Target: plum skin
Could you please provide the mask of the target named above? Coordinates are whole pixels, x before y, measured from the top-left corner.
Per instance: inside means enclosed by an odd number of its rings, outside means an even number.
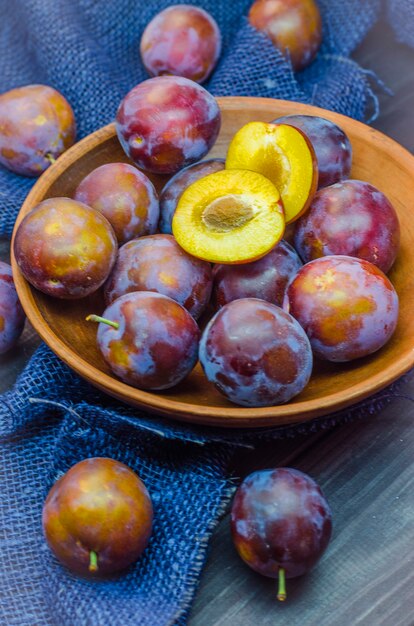
[[[288,284],[303,264],[294,248],[286,240],[281,240],[269,253],[257,261],[236,265],[216,264],[213,271],[213,301],[216,308],[220,308],[226,304],[236,299],[250,297],[262,299],[272,303],[278,306],[282,306],[285,293]]]
[[[215,385],[218,390],[232,402],[244,406],[269,406],[286,402],[303,390],[310,378],[313,363],[311,347],[305,333],[293,317],[286,313],[279,307],[263,300],[252,298],[242,298],[229,303],[218,311],[204,329],[200,342],[199,359],[207,379]]]
[[[296,318],[308,336],[315,356],[325,360],[337,362],[346,362],[369,355],[377,351],[389,341],[397,326],[399,305],[398,296],[394,287],[387,277],[378,267],[367,261],[343,255],[324,256],[309,262],[300,269],[288,287],[282,307]]]
[[[179,200],[184,190],[192,183],[207,175],[221,170],[225,168],[225,159],[219,159],[217,158],[199,162],[188,166],[175,174],[166,184],[162,190],[160,196],[160,219],[159,228],[161,233],[172,234],[172,220]]]
[[[117,111],[115,124],[118,138],[127,156],[140,168],[158,174],[173,174],[184,167],[202,159],[214,144],[219,132],[221,123],[221,114],[216,99],[200,85],[186,78],[174,76],[159,76],[142,82],[128,93],[122,101]]]
[[[120,245],[134,238],[155,233],[159,217],[159,206],[158,197],[154,186],[148,177],[133,166],[125,163],[108,163],[96,168],[85,177],[79,184],[73,198],[101,212],[112,225]]]
[[[313,567],[326,549],[332,533],[332,515],[329,505],[317,483],[303,472],[289,467],[257,471],[249,475],[237,489],[231,508],[231,529],[233,541],[239,555],[252,569],[265,576],[277,578],[281,567],[285,570],[286,577],[291,578],[303,575]]]
[[[275,124],[286,124],[291,125],[304,132],[310,141],[314,149],[316,157],[318,169],[318,188],[329,186],[348,178],[350,175],[352,162],[352,145],[346,133],[337,125],[328,119],[318,116],[294,114],[280,117],[271,122]]]
[[[98,289],[106,280],[115,262],[118,248],[114,231],[105,217],[99,212],[83,204],[69,198],[50,198],[41,202],[24,217],[17,229],[14,241],[14,253],[18,266],[28,282],[41,291],[51,296],[68,299],[85,297]]]
[[[51,488],[43,506],[42,519],[43,532],[48,545],[57,558],[73,572],[83,575],[105,575],[117,572],[126,568],[138,559],[148,544],[152,532],[153,510],[149,494],[143,482],[129,467],[113,459],[103,457],[87,458],[71,467]],[[97,571],[93,572],[89,567],[91,550],[97,554]]]
[[[171,298],[158,293],[143,291],[138,291],[123,295],[110,304],[103,313],[103,317],[119,324],[119,328],[114,328],[105,323],[99,323],[97,337],[98,345],[105,360],[114,373],[125,382],[140,389],[155,390],[167,389],[173,387],[186,377],[196,364],[200,331],[194,319],[187,310]]]
[[[172,235],[162,234],[155,234],[130,241],[120,248],[115,265],[105,284],[104,289],[105,303],[109,304],[122,295],[135,291],[154,291],[170,297],[178,302],[188,310],[194,318],[198,318],[207,306],[210,298],[212,286],[212,270],[210,264],[194,257],[185,252],[177,243]]]
[[[0,261],[0,354],[4,354],[15,346],[23,330],[26,317],[23,309],[20,303],[14,283],[12,273],[12,269],[10,265],[4,262]]]
[[[375,187],[367,182],[351,179],[334,184],[317,192],[307,213],[300,218],[296,224],[294,239],[294,245],[304,262],[328,255],[342,255],[353,256],[367,260],[376,265],[385,273],[389,271],[397,256],[400,243],[400,227],[397,213],[385,195]]]
[[[282,54],[286,55],[286,50],[294,71],[300,71],[310,64],[316,56],[322,41],[322,22],[318,7],[314,0],[255,0],[252,4],[248,16],[250,24],[258,30],[266,34],[271,40],[274,46],[278,48]]]
[[[63,95],[51,87],[42,85],[30,85],[13,89],[0,95],[0,163],[10,170],[18,174],[34,177],[38,176],[47,169],[56,158],[75,143],[76,135],[76,124],[72,108]]]
[[[216,22],[209,13],[199,7],[188,5],[176,5],[167,8],[156,15],[146,27],[141,38],[140,49],[142,61],[150,75],[157,76],[165,74],[182,76],[200,83],[204,82],[209,77],[215,66],[219,57],[221,49],[221,34]]]

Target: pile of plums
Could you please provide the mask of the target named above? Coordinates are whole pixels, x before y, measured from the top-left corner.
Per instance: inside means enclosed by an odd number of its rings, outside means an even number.
[[[104,359],[121,380],[144,390],[165,390],[184,380],[199,360],[206,376],[230,401],[243,406],[269,406],[288,402],[303,390],[311,377],[314,357],[341,362],[366,356],[381,348],[394,333],[398,315],[398,296],[387,275],[398,253],[400,232],[397,214],[386,196],[367,182],[349,179],[352,159],[351,143],[341,128],[325,118],[303,115],[286,116],[267,123],[253,121],[240,128],[229,143],[226,159],[203,160],[219,134],[221,118],[216,99],[198,83],[180,76],[160,76],[144,81],[129,92],[119,106],[115,124],[119,140],[132,163],[107,163],[85,174],[71,198],[48,198],[33,209],[20,223],[14,241],[15,258],[24,276],[34,287],[53,297],[82,298],[102,287],[107,308],[87,317],[98,324],[97,340]],[[145,172],[172,175],[159,196]],[[293,246],[283,238],[287,223],[294,224]]]

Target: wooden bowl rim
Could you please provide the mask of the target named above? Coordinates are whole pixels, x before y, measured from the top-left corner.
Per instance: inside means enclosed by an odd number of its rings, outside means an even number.
[[[241,427],[252,428],[304,422],[348,407],[368,397],[387,386],[414,366],[414,346],[408,346],[401,354],[398,360],[392,362],[386,367],[369,378],[369,386],[366,379],[347,389],[318,398],[267,407],[256,407],[196,405],[172,399],[161,394],[147,392],[130,386],[103,372],[75,353],[52,330],[43,317],[34,299],[32,289],[19,270],[13,251],[14,239],[19,223],[45,190],[70,166],[80,157],[116,135],[115,124],[110,123],[79,141],[62,155],[36,182],[22,206],[15,223],[11,246],[11,262],[16,287],[20,300],[28,318],[40,337],[65,364],[99,389],[124,402],[180,421],[225,427]],[[275,107],[287,110],[282,114],[297,113],[323,116],[338,124],[353,125],[361,135],[368,135],[371,141],[382,145],[396,161],[402,162],[414,179],[414,156],[394,140],[379,131],[349,117],[311,105],[291,101],[268,98],[236,97],[217,97],[220,107],[227,110],[258,108],[269,109],[269,116]]]

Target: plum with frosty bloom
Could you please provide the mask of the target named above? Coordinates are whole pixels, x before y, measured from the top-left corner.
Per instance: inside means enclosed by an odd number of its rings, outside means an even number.
[[[160,196],[160,219],[159,228],[162,233],[172,234],[172,220],[179,200],[184,190],[194,182],[210,174],[225,169],[225,159],[216,158],[198,162],[184,168],[175,174],[167,183],[162,190]]]
[[[23,330],[26,317],[17,294],[13,279],[11,266],[4,262],[0,261],[0,354],[4,354],[15,345]]]
[[[315,356],[329,361],[345,362],[372,354],[386,344],[391,337],[397,325],[399,305],[397,292],[387,277],[378,267],[367,261],[347,256],[339,255],[323,257],[309,262],[300,269],[288,287],[283,307],[295,317],[308,336]]]
[[[119,245],[137,237],[153,234],[156,230],[159,217],[159,206],[157,194],[153,184],[148,177],[134,166],[124,163],[109,163],[98,167],[88,174],[80,183],[75,192],[75,199],[101,212],[111,224],[116,234]]]
[[[309,209],[297,222],[294,237],[294,245],[304,262],[328,255],[342,255],[353,256],[364,259],[378,266],[386,274],[393,264],[398,252],[400,241],[400,226],[396,211],[385,195],[371,184],[357,180],[346,180],[320,190],[316,194]]]
[[[105,285],[105,300],[108,305],[121,295],[135,291],[151,291],[161,293],[175,300],[185,307],[195,318],[199,317],[209,302],[212,286],[212,270],[209,263],[193,257],[184,251],[177,243],[172,235],[162,234],[156,234],[130,241],[120,248],[116,264]]]
[[[221,124],[221,113],[216,99],[200,85],[186,78],[174,76],[161,76],[144,81],[130,91],[121,102],[116,117],[116,129],[119,140],[126,154],[140,168],[158,174],[172,174],[184,167],[202,159],[215,143]]]
[[[76,136],[76,126],[73,110],[63,95],[51,87],[42,85],[29,85],[11,90],[0,95],[0,163],[10,170],[18,174],[35,177],[41,174],[66,150],[74,144]]]
[[[256,261],[237,265],[217,264],[213,270],[213,300],[217,309],[236,299],[250,297],[262,299],[282,307],[283,300],[288,283],[302,266],[302,262],[294,248],[286,240],[281,240],[268,254]]]
[[[161,294],[145,291],[138,291],[122,295],[106,308],[102,317],[91,315],[86,319],[99,322],[97,337],[98,345],[105,360],[114,373],[125,382],[140,389],[153,390],[168,389],[177,384],[189,374],[196,364],[200,331],[194,319],[186,309],[170,298]]]
[[[305,115],[286,115],[276,119],[271,123],[278,124],[288,124],[304,132],[310,141],[314,149],[317,161],[318,171],[318,187],[322,188],[348,178],[350,174],[352,161],[352,146],[350,141],[346,134],[338,125],[327,119],[319,116]]]
[[[155,76],[166,75],[173,75],[182,76],[200,83],[204,82],[209,77],[215,66],[219,57],[221,49],[221,35],[217,24],[211,15],[201,8],[193,5],[180,4],[169,7],[157,14],[149,23],[145,29],[141,39],[140,50],[143,63],[150,75]]]
[[[287,402],[302,391],[308,382],[311,374],[313,361],[311,347],[304,331],[292,316],[288,314],[279,307],[263,300],[252,298],[244,298],[233,301],[221,308],[209,322],[202,335],[199,351],[199,359],[208,380],[213,383],[219,391],[235,404],[254,407],[275,405]]]
[[[37,289],[51,296],[70,299],[84,297],[96,291],[106,280],[115,262],[118,248],[114,231],[108,221],[101,213],[86,205],[69,198],[59,197],[44,200],[31,210],[18,225],[14,241],[14,254],[18,265],[26,280]]]
[[[305,574],[316,564],[328,546],[332,531],[332,514],[328,503],[317,483],[309,476],[293,468],[282,467],[274,469],[259,470],[246,477],[236,491],[231,510],[231,531],[234,544],[239,555],[247,565],[262,575],[279,579],[279,588],[278,599],[282,601],[286,600],[285,578],[293,578]]]

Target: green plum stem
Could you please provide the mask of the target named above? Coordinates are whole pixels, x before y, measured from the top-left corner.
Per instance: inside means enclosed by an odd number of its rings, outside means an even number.
[[[96,552],[91,550],[89,554],[90,558],[89,567],[89,571],[92,572],[96,572],[98,569],[98,557],[96,553]]]
[[[55,157],[50,153],[46,153],[48,154],[45,154],[45,158],[52,164],[54,164],[56,161]]]
[[[286,593],[285,576],[285,572],[284,568],[279,568],[278,575],[278,590],[277,599],[280,601],[285,601],[286,599]]]
[[[119,323],[110,320],[94,314],[92,314],[85,317],[86,321],[88,321],[104,323],[116,329],[120,328],[119,327]]]

